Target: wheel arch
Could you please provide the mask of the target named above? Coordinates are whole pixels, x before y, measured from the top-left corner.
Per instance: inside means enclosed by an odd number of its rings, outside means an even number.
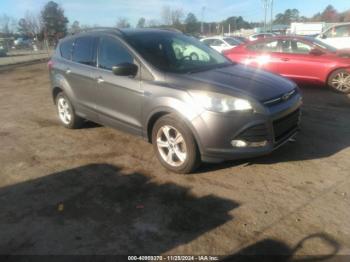
[[[200,153],[204,151],[202,151],[202,146],[200,141],[199,136],[195,129],[190,120],[183,116],[180,112],[175,109],[166,107],[163,107],[151,113],[146,122],[145,139],[150,143],[152,143],[152,132],[154,125],[157,121],[159,119],[165,115],[170,114],[174,114],[181,118],[190,130],[194,138],[196,144]]]
[[[328,73],[325,80],[326,85],[328,86],[328,82],[330,77],[335,71],[340,70],[345,70],[349,72],[350,74],[350,67],[346,67],[344,66],[342,67],[332,68]]]

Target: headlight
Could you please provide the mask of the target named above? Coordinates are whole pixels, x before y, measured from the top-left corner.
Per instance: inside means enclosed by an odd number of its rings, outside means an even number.
[[[189,92],[194,99],[194,100],[204,108],[207,110],[217,112],[241,111],[249,110],[253,109],[249,101],[244,99],[238,98],[231,96],[221,94],[219,93],[193,90]]]

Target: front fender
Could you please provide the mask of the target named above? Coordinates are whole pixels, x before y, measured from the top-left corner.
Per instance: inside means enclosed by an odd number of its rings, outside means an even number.
[[[149,124],[155,116],[164,114],[169,113],[173,113],[179,116],[186,124],[192,132],[196,140],[200,150],[201,150],[201,146],[199,137],[197,132],[192,123],[197,117],[199,117],[203,109],[199,108],[194,102],[193,104],[192,98],[187,94],[184,95],[189,97],[183,97],[184,101],[176,98],[170,97],[159,97],[151,99],[147,102],[145,104],[143,113],[144,115],[143,133],[145,138],[149,138],[151,130],[148,129]]]

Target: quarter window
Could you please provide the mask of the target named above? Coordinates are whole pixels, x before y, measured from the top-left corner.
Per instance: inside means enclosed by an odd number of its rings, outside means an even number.
[[[69,60],[71,59],[72,48],[73,44],[73,40],[67,40],[63,42],[60,45],[60,52],[62,57]]]
[[[94,46],[95,38],[91,37],[79,37],[81,38],[77,38],[74,44],[73,53],[72,58],[75,62],[87,65],[94,66],[96,65],[95,56]]]
[[[111,70],[113,66],[124,63],[133,63],[133,58],[131,54],[126,50],[126,48],[121,45],[119,41],[111,37],[104,37],[100,40],[99,49],[99,67],[104,69]]]

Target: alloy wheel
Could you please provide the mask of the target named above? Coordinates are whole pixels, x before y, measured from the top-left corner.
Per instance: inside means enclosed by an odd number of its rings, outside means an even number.
[[[63,97],[59,97],[59,98],[57,101],[58,113],[61,120],[64,124],[69,125],[72,119],[72,114],[70,106],[67,100]]]
[[[349,73],[345,71],[342,71],[338,73],[331,79],[331,84],[333,88],[337,90],[342,92],[346,92],[350,91],[350,73]]]
[[[177,167],[181,165],[186,161],[187,157],[187,150],[185,141],[183,135],[175,128],[169,125],[165,125],[160,128],[157,133],[156,140],[158,150],[162,158],[165,162],[171,166]]]

